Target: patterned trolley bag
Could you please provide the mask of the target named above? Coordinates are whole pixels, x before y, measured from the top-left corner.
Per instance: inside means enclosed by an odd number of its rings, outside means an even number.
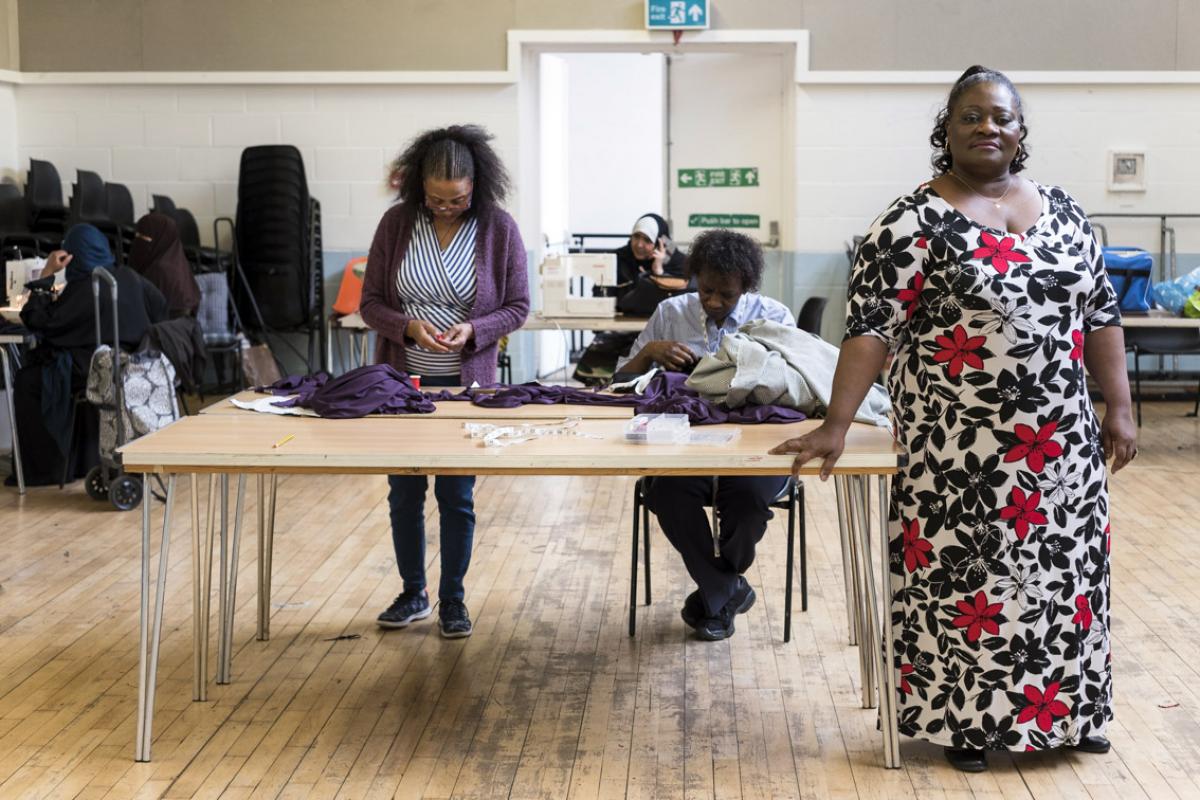
[[[139,477],[123,473],[117,449],[125,443],[166,426],[180,416],[175,392],[176,376],[174,368],[162,353],[148,350],[130,354],[119,351],[119,329],[116,280],[104,267],[93,270],[92,278],[96,317],[97,347],[91,360],[85,394],[87,401],[97,407],[99,412],[99,465],[90,471],[85,480],[86,492],[95,500],[109,499],[118,510],[131,510],[141,504],[144,488]],[[102,280],[108,284],[112,305],[113,341],[116,348],[102,342],[100,307],[100,285]]]

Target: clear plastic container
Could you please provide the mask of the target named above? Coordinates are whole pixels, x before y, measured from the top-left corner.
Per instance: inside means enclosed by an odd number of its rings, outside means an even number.
[[[625,439],[634,443],[659,444],[687,443],[690,433],[690,424],[686,414],[642,414],[632,418],[625,426]]]

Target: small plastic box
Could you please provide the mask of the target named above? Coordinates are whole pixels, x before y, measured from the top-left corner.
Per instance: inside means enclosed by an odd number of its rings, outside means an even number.
[[[687,442],[690,434],[690,424],[686,414],[642,414],[632,418],[625,426],[625,440],[633,442],[651,444],[666,444]]]

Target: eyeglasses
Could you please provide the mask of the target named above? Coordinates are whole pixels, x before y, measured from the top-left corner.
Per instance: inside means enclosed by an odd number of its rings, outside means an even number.
[[[461,197],[448,201],[444,201],[439,198],[433,198],[426,196],[424,200],[425,206],[432,211],[440,212],[465,210],[471,207],[472,195],[468,194]]]

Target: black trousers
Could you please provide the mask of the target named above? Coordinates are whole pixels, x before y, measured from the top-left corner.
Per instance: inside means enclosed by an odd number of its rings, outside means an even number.
[[[758,477],[726,476],[719,478],[716,502],[720,521],[719,555],[715,557],[708,509],[704,504],[712,499],[712,477],[657,477],[651,480],[646,499],[647,506],[655,513],[667,538],[681,555],[688,572],[699,588],[709,615],[714,617],[736,591],[739,578],[753,563],[757,543],[764,535],[768,521],[774,516],[768,506],[786,484],[787,477]]]

